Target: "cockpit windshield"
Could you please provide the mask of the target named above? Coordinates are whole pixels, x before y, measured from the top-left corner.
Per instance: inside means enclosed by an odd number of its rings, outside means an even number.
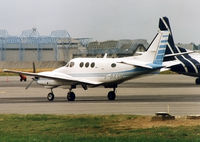
[[[76,64],[72,61],[70,63],[69,61],[66,65],[66,67],[72,67]]]
[[[70,62],[69,62],[64,66],[69,67]]]

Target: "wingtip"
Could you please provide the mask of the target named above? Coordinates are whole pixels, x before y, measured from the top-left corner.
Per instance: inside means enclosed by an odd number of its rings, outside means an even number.
[[[4,69],[1,71],[6,72],[8,71],[8,69]]]

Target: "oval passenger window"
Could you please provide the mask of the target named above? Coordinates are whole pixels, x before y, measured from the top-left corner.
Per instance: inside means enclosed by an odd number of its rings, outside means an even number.
[[[83,67],[84,63],[82,61],[80,64],[81,69]]]
[[[85,65],[86,68],[89,67],[89,63],[88,61]]]
[[[94,68],[95,64],[93,61],[91,64],[91,68]]]
[[[117,64],[113,63],[112,62],[111,67],[116,67],[116,65]]]

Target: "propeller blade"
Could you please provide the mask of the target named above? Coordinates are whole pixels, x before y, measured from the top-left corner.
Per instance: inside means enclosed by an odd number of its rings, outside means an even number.
[[[35,80],[32,80],[26,87],[25,89],[28,89],[32,84]]]
[[[34,61],[33,64],[33,73],[36,73],[36,69]]]

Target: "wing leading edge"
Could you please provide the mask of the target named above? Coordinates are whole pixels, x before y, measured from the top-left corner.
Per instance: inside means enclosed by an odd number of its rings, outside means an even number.
[[[43,78],[56,80],[69,82],[76,83],[80,83],[80,84],[82,83],[92,85],[99,85],[103,83],[101,82],[92,81],[85,79],[78,79],[68,75],[60,73],[54,72],[48,72],[34,73],[24,72],[13,70],[4,69],[3,72],[13,73],[17,74],[21,74],[29,76],[39,77]]]

